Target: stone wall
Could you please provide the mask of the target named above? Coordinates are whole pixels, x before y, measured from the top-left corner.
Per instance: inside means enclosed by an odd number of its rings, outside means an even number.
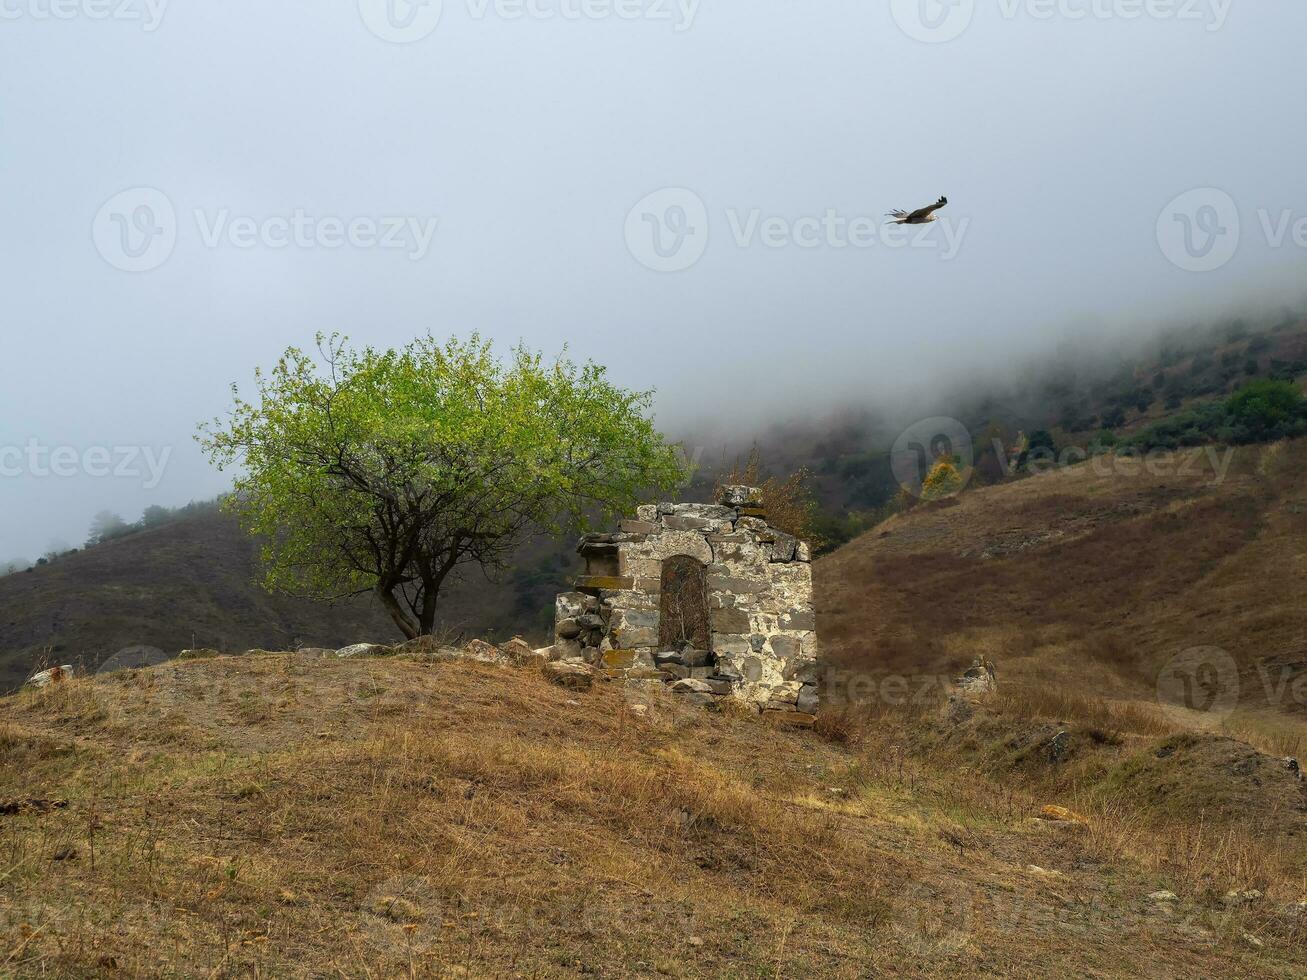
[[[760,491],[753,487],[725,487],[717,504],[665,503],[640,507],[635,519],[621,521],[617,532],[587,535],[578,547],[588,566],[572,592],[558,596],[552,659],[590,663],[628,684],[669,684],[673,690],[704,702],[731,696],[765,709],[811,718],[817,706],[817,636],[812,594],[811,555],[807,544],[767,524]]]

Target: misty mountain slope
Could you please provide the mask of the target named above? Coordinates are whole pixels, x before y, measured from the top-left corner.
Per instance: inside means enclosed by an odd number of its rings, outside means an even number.
[[[1189,450],[1166,456],[1149,469],[1139,462],[1084,464],[1003,485],[987,487],[895,516],[816,564],[816,592],[825,653],[836,664],[877,675],[950,673],[981,652],[997,662],[1001,680],[1010,687],[1155,702],[1158,674],[1175,655],[1196,647],[1219,647],[1237,663],[1240,712],[1270,711],[1285,723],[1307,713],[1292,693],[1294,680],[1307,671],[1307,559],[1307,443],[1296,441],[1235,449],[1223,478],[1212,475],[1228,450]]]
[[[141,644],[157,647],[170,656],[187,647],[207,647],[236,653],[249,649],[286,649],[301,645],[334,648],[360,641],[388,642],[401,637],[388,616],[368,597],[333,605],[268,594],[258,585],[257,545],[231,518],[216,513],[201,513],[68,554],[31,571],[0,577],[0,691],[14,689],[40,664],[72,662],[92,669],[122,648]],[[539,606],[547,592],[549,609],[561,572],[549,561],[536,573],[531,550],[522,558],[527,572],[500,585],[487,584],[476,575],[452,588],[443,600],[442,625],[468,635],[541,633]]]

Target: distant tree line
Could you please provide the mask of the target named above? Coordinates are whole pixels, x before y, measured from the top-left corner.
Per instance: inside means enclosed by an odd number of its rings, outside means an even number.
[[[129,523],[112,511],[102,509],[93,517],[84,547],[91,547],[203,513],[218,513],[223,498],[219,497],[211,500],[195,501],[175,508],[153,505],[146,507],[137,521]],[[62,557],[82,550],[56,541],[35,562],[20,558],[0,560],[0,576],[28,571],[50,563]]]

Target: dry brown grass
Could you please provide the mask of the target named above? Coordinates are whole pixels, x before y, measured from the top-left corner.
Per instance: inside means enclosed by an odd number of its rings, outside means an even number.
[[[1064,838],[1029,824],[1030,803],[969,769],[943,777],[875,733],[829,722],[826,739],[652,699],[648,717],[633,714],[618,689],[573,695],[530,675],[470,665],[431,666],[394,659],[345,663],[272,656],[197,661],[79,682],[2,701],[0,799],[66,800],[67,806],[0,817],[0,975],[627,976],[955,976],[960,974],[1138,976],[1194,973],[1276,977],[1297,962],[1301,945],[1277,913],[1252,924],[1268,946],[1255,951],[1220,921],[1201,928],[1190,921],[1217,909],[1201,893],[1185,894],[1186,919],[1157,913],[1142,896],[1175,880],[1089,834]]]

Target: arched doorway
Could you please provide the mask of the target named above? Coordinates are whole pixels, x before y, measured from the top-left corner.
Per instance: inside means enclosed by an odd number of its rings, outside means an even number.
[[[659,645],[661,650],[680,651],[688,645],[692,649],[710,651],[710,632],[705,567],[700,561],[687,555],[675,555],[662,561],[659,631]]]

